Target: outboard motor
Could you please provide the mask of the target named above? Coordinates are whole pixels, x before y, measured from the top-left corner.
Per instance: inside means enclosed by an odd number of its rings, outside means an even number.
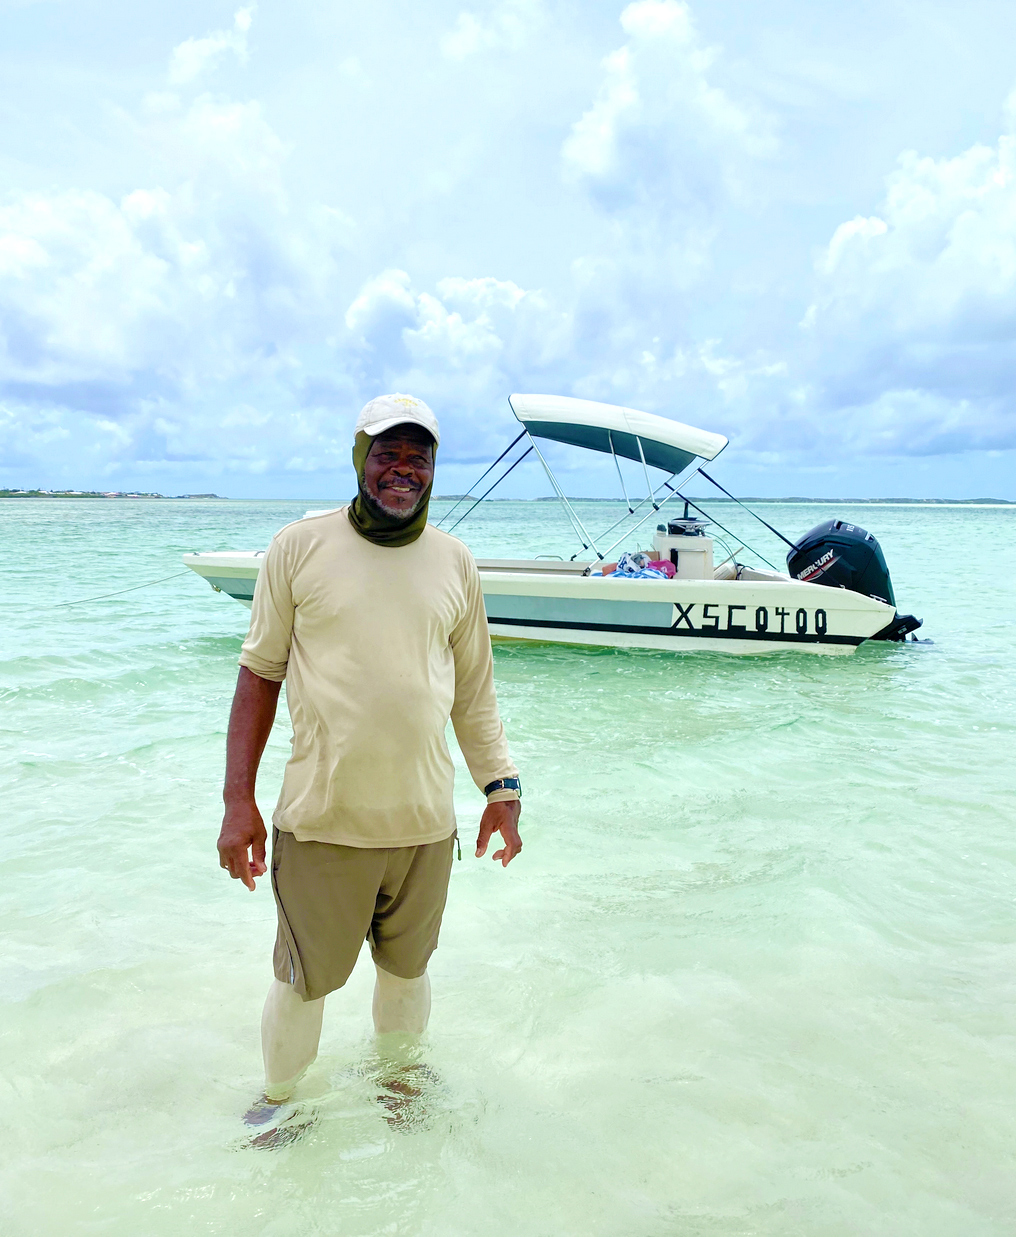
[[[888,569],[881,548],[873,535],[860,527],[842,520],[828,520],[816,526],[797,541],[787,557],[788,572],[796,579],[827,586],[845,588],[887,603],[895,607],[896,603]],[[905,641],[907,634],[922,625],[922,621],[910,615],[897,615],[887,626],[873,635],[870,639]]]

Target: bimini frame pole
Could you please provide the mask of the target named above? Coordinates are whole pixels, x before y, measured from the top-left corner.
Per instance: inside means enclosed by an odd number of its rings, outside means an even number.
[[[655,492],[650,480],[643,448],[640,437],[636,435],[636,441],[638,445],[642,464],[643,466],[649,499],[653,503],[654,511],[659,509],[655,502]]]
[[[566,513],[583,544],[583,550],[592,548],[598,559],[602,560],[603,556],[597,548],[595,541],[585,528],[577,514],[573,509],[533,437],[529,435],[533,447],[558,497],[564,506]],[[577,553],[572,556],[572,562],[577,557]]]
[[[669,497],[658,503],[656,501],[656,491],[665,487],[672,490],[672,483],[679,474],[675,471],[659,486],[654,488],[650,487],[647,496],[639,500],[632,509],[630,504],[628,513],[603,530],[599,535],[603,539],[628,519],[630,515],[635,515],[647,501],[651,503],[653,512],[658,512]],[[642,525],[648,517],[648,513],[643,519],[633,526],[625,531],[621,538],[610,546],[605,555],[615,548],[631,532]],[[686,478],[686,482],[700,470],[696,469]],[[641,454],[642,450],[640,439],[638,440]],[[643,453],[642,462],[646,464]],[[646,469],[647,483],[648,481],[648,470]],[[682,476],[685,470],[681,470]]]
[[[696,471],[714,486],[720,490],[729,498],[741,506],[792,549],[796,550],[797,546],[744,503],[733,495],[724,487],[703,470],[700,466]]]
[[[663,486],[653,487],[650,480],[641,440],[636,436],[647,485],[647,496],[641,500],[633,507],[627,491],[620,465],[613,445],[612,432],[608,430],[608,441],[622,487],[628,512],[599,535],[604,538],[627,519],[632,516],[648,501],[653,508],[650,512],[628,530],[599,557],[603,558],[632,532],[642,526],[652,513],[658,512],[667,499],[663,499],[661,503],[656,503],[656,490]],[[676,478],[677,473],[672,473],[662,485],[667,485]]]
[[[468,497],[473,488],[478,488],[482,482],[497,466],[522,438],[527,435],[524,429],[517,437],[470,487],[466,495],[457,500],[452,508],[444,514],[435,526],[439,528]]]
[[[670,486],[668,481],[665,485],[672,490],[672,494],[667,496],[677,496],[704,516],[709,522],[713,523],[734,540],[739,540],[738,535],[729,530],[693,500],[688,498],[677,490]],[[758,551],[746,543],[742,543],[741,548],[747,549],[760,558],[775,571],[779,572],[779,568]],[[687,478],[685,483],[691,480],[695,474],[693,473],[691,477]],[[696,472],[702,471],[698,468]]]
[[[628,519],[630,515],[636,514],[641,507],[650,499],[648,497],[642,499],[626,514],[598,534],[601,538],[605,538],[611,532]],[[663,483],[665,485],[673,481],[678,474],[674,473]]]
[[[503,482],[513,469],[524,461],[533,449],[532,445],[519,456],[497,480],[490,486],[480,498],[475,500],[471,506],[451,527],[447,532],[452,533],[481,502],[485,500],[494,489]]]
[[[617,456],[614,448],[612,436],[612,431],[608,430],[608,442],[610,446],[611,452],[617,471],[628,510],[629,515],[634,514],[634,509],[631,504],[631,501],[627,492],[626,486]]]
[[[658,503],[655,502],[655,490],[650,492],[653,502],[652,509],[641,519],[623,533],[621,537],[610,546],[604,553],[604,557],[620,544],[664,506],[678,492],[670,486],[670,482],[676,474],[672,474],[671,478],[662,483],[659,489],[667,488],[672,491]]]

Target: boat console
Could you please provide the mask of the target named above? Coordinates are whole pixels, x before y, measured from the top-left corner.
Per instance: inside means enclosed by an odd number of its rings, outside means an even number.
[[[667,525],[659,524],[653,539],[653,547],[660,557],[669,560],[675,565],[675,579],[712,579],[714,575],[713,556],[713,539],[704,533],[709,521],[686,517],[669,521]]]

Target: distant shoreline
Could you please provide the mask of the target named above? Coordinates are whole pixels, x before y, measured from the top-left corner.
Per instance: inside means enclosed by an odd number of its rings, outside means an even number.
[[[955,499],[933,498],[824,498],[796,497],[771,498],[750,496],[737,501],[753,505],[886,506],[997,507],[1002,508],[1016,508],[1016,501],[994,498]],[[261,501],[296,503],[335,502],[334,499],[297,498],[275,499],[232,499],[212,493],[169,495],[136,492],[28,491],[0,489],[0,499],[30,499],[147,500],[160,501],[207,500],[248,502]],[[541,496],[534,498],[487,498],[487,503],[553,502],[560,501],[554,496]],[[624,503],[622,498],[568,497],[571,503]],[[689,496],[691,502],[729,505],[736,501],[725,497]],[[470,495],[458,496],[435,496],[434,502],[478,501]]]
[[[816,498],[800,497],[770,498],[751,496],[737,500],[721,497],[689,495],[692,503],[733,504],[739,503],[762,505],[766,504],[777,505],[799,504],[804,505],[911,505],[938,506],[985,506],[1016,507],[1016,500],[989,498],[961,499],[889,498]],[[624,503],[622,498],[569,497],[568,501],[572,503]],[[532,499],[488,498],[486,502],[555,502],[560,500],[555,496],[542,496]]]
[[[213,499],[227,501],[224,497],[213,493],[173,495],[169,496],[157,493],[131,492],[63,491],[29,490],[18,490],[0,489],[0,498],[21,499],[25,498],[92,499],[148,499],[170,501],[182,499]]]

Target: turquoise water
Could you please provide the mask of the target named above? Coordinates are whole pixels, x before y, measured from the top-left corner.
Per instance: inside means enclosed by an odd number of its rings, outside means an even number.
[[[468,855],[455,867],[442,944],[432,963],[435,1003],[426,1058],[441,1080],[419,1129],[390,1129],[375,1098],[367,964],[329,1002],[320,1059],[304,1085],[321,1118],[306,1140],[279,1152],[238,1151],[239,1116],[260,1085],[258,1026],[275,926],[270,888],[249,894],[218,870],[215,851],[225,721],[247,612],[191,574],[99,603],[57,605],[174,573],[185,550],[261,548],[279,525],[322,503],[24,501],[0,503],[5,548],[0,649],[3,870],[3,1155],[5,1235],[186,1234],[663,1237],[1010,1236],[1016,1223],[1011,1163],[1016,1142],[1013,748],[1016,684],[1011,565],[1016,510],[844,507],[882,540],[902,608],[921,615],[933,644],[865,647],[852,657],[684,655],[501,644],[495,662],[504,721],[525,780],[524,855],[507,871]],[[568,545],[562,515],[548,503],[504,503],[485,507],[460,530],[481,554],[553,551]],[[269,810],[288,746],[280,723],[264,759],[259,798]],[[766,506],[765,517],[795,535],[834,511]],[[724,505],[719,518],[778,563],[779,543]],[[467,837],[478,816],[478,796],[463,776],[456,805]]]

